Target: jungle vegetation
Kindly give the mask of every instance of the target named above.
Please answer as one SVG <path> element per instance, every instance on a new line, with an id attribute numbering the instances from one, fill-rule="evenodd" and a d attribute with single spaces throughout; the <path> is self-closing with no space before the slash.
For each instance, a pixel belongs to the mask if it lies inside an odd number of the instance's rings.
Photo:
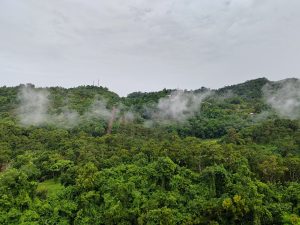
<path id="1" fill-rule="evenodd" d="M 152 118 L 149 112 L 161 99 L 169 96 L 174 90 L 166 89 L 151 93 L 134 92 L 125 97 L 121 97 L 104 87 L 90 86 L 81 86 L 73 88 L 51 87 L 43 89 L 48 91 L 51 104 L 48 114 L 60 113 L 65 106 L 82 116 L 97 97 L 105 100 L 107 111 L 112 111 L 116 105 L 122 105 L 119 114 L 131 111 L 131 119 L 114 118 L 112 125 L 111 132 L 107 132 L 109 124 L 108 119 L 88 117 L 79 121 L 76 125 L 66 127 L 53 124 L 23 125 L 19 122 L 18 109 L 20 103 L 19 92 L 24 86 L 0 87 L 0 224 L 77 224 L 160 224 L 165 225 L 170 224 L 256 224 L 300 224 L 300 121 L 298 115 L 292 118 L 279 115 L 264 99 L 262 88 L 267 84 L 273 85 L 276 90 L 277 84 L 262 78 L 215 90 L 204 88 L 185 92 L 194 94 L 212 91 L 213 94 L 207 95 L 193 114 L 182 121 L 164 122 L 157 120 L 145 126 Z"/>

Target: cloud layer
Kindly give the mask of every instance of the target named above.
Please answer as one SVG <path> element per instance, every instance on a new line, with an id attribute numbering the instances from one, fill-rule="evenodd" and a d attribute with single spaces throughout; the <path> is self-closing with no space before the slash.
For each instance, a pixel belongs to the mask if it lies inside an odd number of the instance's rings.
<path id="1" fill-rule="evenodd" d="M 292 119 L 299 119 L 300 117 L 300 80 L 292 79 L 287 79 L 289 80 L 281 81 L 274 85 L 266 85 L 263 89 L 264 97 L 267 103 L 272 106 L 272 107 L 279 115 Z"/>
<path id="2" fill-rule="evenodd" d="M 156 109 L 158 110 L 153 114 L 153 118 L 164 121 L 176 121 L 181 122 L 191 117 L 198 111 L 200 111 L 200 106 L 202 102 L 211 92 L 200 93 L 186 92 L 182 90 L 178 90 L 173 92 L 168 96 L 159 100 Z"/>
<path id="3" fill-rule="evenodd" d="M 273 81 L 289 76 L 299 76 L 300 66 L 297 60 L 300 56 L 300 30 L 295 28 L 300 27 L 299 0 L 284 1 L 280 0 L 222 0 L 218 1 L 204 0 L 166 0 L 162 1 L 134 0 L 125 1 L 117 0 L 108 1 L 62 0 L 43 1 L 33 0 L 1 0 L 0 5 L 0 71 L 2 85 L 16 85 L 20 83 L 33 83 L 44 86 L 55 86 L 59 85 L 70 87 L 99 81 L 101 85 L 108 86 L 122 95 L 137 90 L 158 90 L 164 88 L 181 88 L 196 89 L 203 85 L 213 88 L 239 82 L 259 76 L 266 76 Z"/>
<path id="4" fill-rule="evenodd" d="M 95 99 L 93 103 L 87 108 L 83 114 L 79 114 L 77 111 L 70 109 L 67 105 L 59 109 L 60 113 L 49 113 L 54 111 L 50 100 L 50 94 L 47 89 L 35 88 L 29 85 L 24 85 L 20 90 L 18 95 L 19 103 L 17 111 L 18 118 L 21 124 L 25 126 L 31 126 L 50 125 L 59 127 L 70 128 L 77 126 L 79 124 L 88 120 L 97 120 L 101 119 L 108 122 L 111 121 L 112 117 L 122 123 L 125 122 L 131 122 L 140 117 L 138 115 L 120 103 L 116 104 L 113 109 L 109 109 L 105 100 Z M 199 111 L 202 101 L 212 93 L 208 91 L 201 93 L 197 93 L 179 90 L 173 92 L 169 95 L 163 98 L 159 99 L 158 103 L 150 106 L 145 106 L 145 111 L 147 111 L 149 118 L 145 121 L 145 125 L 149 126 L 157 122 L 164 124 L 167 124 L 175 122 L 183 122 L 194 115 Z"/>
<path id="5" fill-rule="evenodd" d="M 19 105 L 17 111 L 18 118 L 21 124 L 22 125 L 27 126 L 34 125 L 32 126 L 49 125 L 67 128 L 71 128 L 87 120 L 100 119 L 108 121 L 111 117 L 111 110 L 107 106 L 105 100 L 95 100 L 90 107 L 86 109 L 85 113 L 81 115 L 76 111 L 71 109 L 66 106 L 60 108 L 60 113 L 50 113 L 52 107 L 50 99 L 50 93 L 46 89 L 42 89 L 34 88 L 31 86 L 26 85 L 21 88 L 18 95 Z"/>
<path id="6" fill-rule="evenodd" d="M 26 86 L 22 88 L 21 89 L 18 96 L 18 97 L 20 104 L 18 108 L 18 112 L 20 120 L 20 122 L 24 125 L 41 125 L 47 122 L 49 119 L 48 109 L 49 105 L 49 93 L 43 89 L 37 90 L 27 86 Z"/>

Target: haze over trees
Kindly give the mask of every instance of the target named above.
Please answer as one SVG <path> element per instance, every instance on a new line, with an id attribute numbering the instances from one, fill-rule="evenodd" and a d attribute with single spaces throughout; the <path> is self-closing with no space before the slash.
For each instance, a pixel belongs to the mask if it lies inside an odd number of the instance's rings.
<path id="1" fill-rule="evenodd" d="M 123 98 L 105 88 L 96 86 L 82 86 L 68 89 L 60 87 L 39 88 L 31 84 L 0 88 L 0 224 L 181 224 L 300 224 L 300 81 L 294 78 L 276 82 L 262 78 L 212 91 L 203 87 L 196 90 L 164 90 L 149 93 L 135 92 Z"/>

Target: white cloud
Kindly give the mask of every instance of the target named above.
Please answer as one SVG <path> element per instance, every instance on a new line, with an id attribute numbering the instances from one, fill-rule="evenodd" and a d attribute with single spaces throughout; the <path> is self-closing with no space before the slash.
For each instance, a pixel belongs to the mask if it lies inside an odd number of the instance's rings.
<path id="1" fill-rule="evenodd" d="M 1 0 L 0 5 L 0 74 L 3 85 L 8 85 L 29 82 L 41 85 L 55 85 L 72 86 L 82 84 L 90 84 L 100 78 L 100 83 L 122 94 L 137 90 L 151 90 L 165 87 L 196 88 L 202 86 L 217 87 L 263 75 L 277 80 L 286 76 L 299 76 L 300 66 L 296 59 L 300 56 L 299 32 L 300 20 L 299 12 L 300 2 L 296 0 L 285 1 L 281 0 L 201 0 L 152 0 L 128 1 L 114 0 L 110 1 L 58 0 L 47 1 L 29 0 Z"/>
<path id="2" fill-rule="evenodd" d="M 263 90 L 265 101 L 281 116 L 286 117 L 292 119 L 296 119 L 300 118 L 300 80 L 296 80 L 292 79 L 290 80 L 286 80 L 276 83 L 276 86 L 272 85 L 268 85 L 264 86 Z"/>

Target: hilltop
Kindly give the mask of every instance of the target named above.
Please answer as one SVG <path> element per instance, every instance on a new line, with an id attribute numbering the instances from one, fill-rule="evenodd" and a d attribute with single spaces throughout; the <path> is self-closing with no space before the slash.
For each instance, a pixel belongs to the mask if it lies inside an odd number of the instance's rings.
<path id="1" fill-rule="evenodd" d="M 270 81 L 265 78 L 261 78 L 214 90 L 202 87 L 196 90 L 177 90 L 165 89 L 155 92 L 134 92 L 123 98 L 103 87 L 91 86 L 82 86 L 71 88 L 55 87 L 39 88 L 31 84 L 0 88 L 0 224 L 250 224 L 299 224 L 300 217 L 300 80 L 294 78 L 277 81 Z"/>

